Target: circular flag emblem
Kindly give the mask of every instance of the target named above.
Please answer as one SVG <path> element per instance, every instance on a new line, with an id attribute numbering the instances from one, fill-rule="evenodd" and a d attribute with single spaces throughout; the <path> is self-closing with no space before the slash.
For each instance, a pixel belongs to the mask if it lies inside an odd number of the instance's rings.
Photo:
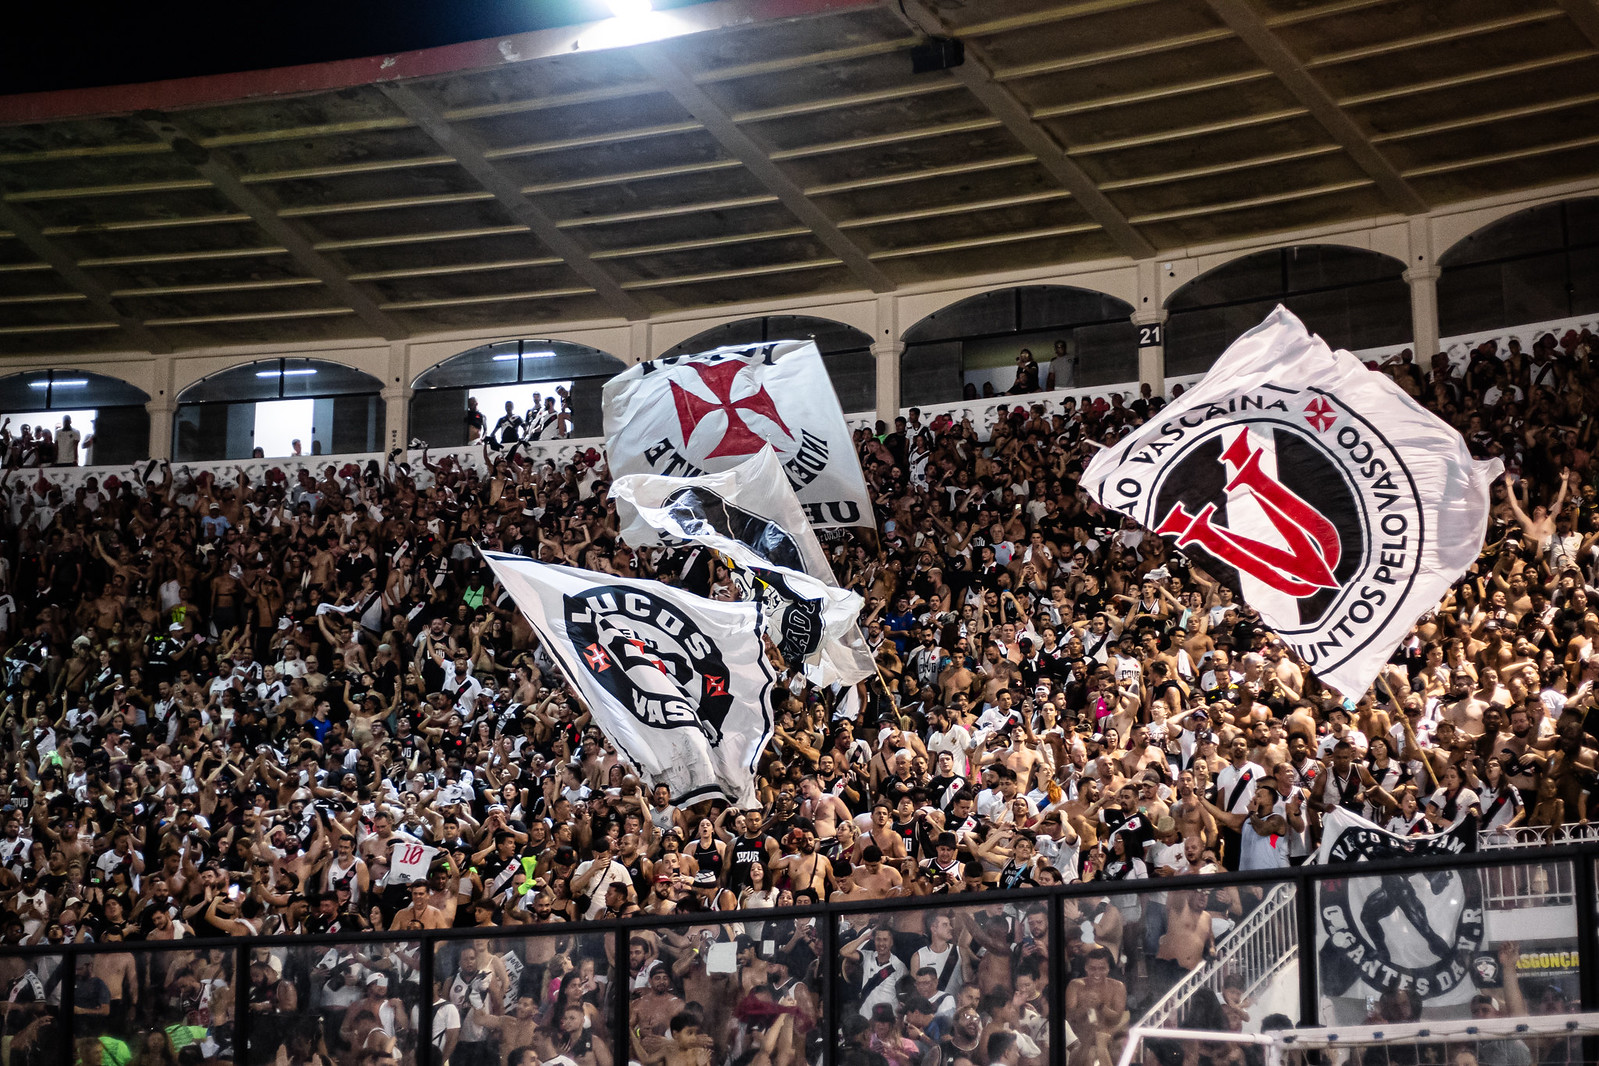
<path id="1" fill-rule="evenodd" d="M 1357 977 L 1375 990 L 1409 989 L 1424 999 L 1443 994 L 1472 979 L 1476 956 L 1484 943 L 1484 921 L 1480 881 L 1475 871 L 1446 869 L 1410 874 L 1390 874 L 1323 881 L 1320 886 L 1319 912 L 1326 940 L 1321 951 L 1324 989 L 1334 995 L 1345 993 Z M 1412 856 L 1411 852 L 1396 846 L 1381 833 L 1346 829 L 1335 843 L 1328 863 L 1374 861 Z"/>
<path id="2" fill-rule="evenodd" d="M 1172 539 L 1176 547 L 1274 622 L 1274 628 L 1318 672 L 1328 672 L 1362 652 L 1394 617 L 1414 581 L 1428 532 L 1415 483 L 1401 457 L 1376 425 L 1323 390 L 1268 386 L 1171 418 L 1156 437 L 1126 456 L 1117 476 L 1105 484 L 1105 503 L 1135 515 L 1144 526 Z"/>
<path id="3" fill-rule="evenodd" d="M 729 686 L 729 673 L 719 651 L 690 618 L 666 599 L 632 587 L 598 586 L 563 598 L 567 641 L 592 678 L 640 723 L 655 728 L 699 728 L 713 746 L 721 741 L 722 727 L 733 701 Z"/>

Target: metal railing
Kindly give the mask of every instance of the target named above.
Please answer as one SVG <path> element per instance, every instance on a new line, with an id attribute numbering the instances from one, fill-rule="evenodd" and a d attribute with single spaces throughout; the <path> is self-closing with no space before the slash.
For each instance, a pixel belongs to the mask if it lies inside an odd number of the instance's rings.
<path id="1" fill-rule="evenodd" d="M 1183 1009 L 1199 989 L 1208 988 L 1220 998 L 1229 979 L 1238 979 L 1243 985 L 1246 998 L 1254 998 L 1264 986 L 1296 958 L 1297 922 L 1294 906 L 1296 885 L 1284 884 L 1276 887 L 1244 920 L 1224 936 L 1215 954 L 1201 967 L 1191 971 L 1150 1007 L 1140 1024 L 1148 1028 L 1173 1027 L 1181 1023 Z"/>
<path id="2" fill-rule="evenodd" d="M 1368 895 L 1379 883 L 1442 871 L 1471 876 L 1523 867 L 1567 867 L 1573 889 L 1565 904 L 1575 920 L 1576 938 L 1563 933 L 1578 964 L 1583 1007 L 1599 1006 L 1599 921 L 1595 875 L 1599 843 L 1578 843 L 1535 852 L 1507 848 L 1466 855 L 1163 878 L 1147 881 L 1078 883 L 1012 891 L 855 901 L 804 908 L 641 916 L 602 921 L 318 936 L 202 937 L 173 941 L 0 945 L 0 971 L 23 975 L 1 992 L 9 1000 L 10 1066 L 76 1066 L 77 1040 L 106 1034 L 107 1016 L 78 1011 L 79 988 L 104 1004 L 90 965 L 106 954 L 131 958 L 160 1009 L 143 1008 L 128 1040 L 160 1030 L 170 1037 L 230 1043 L 239 1066 L 270 1066 L 287 1030 L 326 1023 L 314 1001 L 276 992 L 296 969 L 303 989 L 334 990 L 330 979 L 356 964 L 373 983 L 368 995 L 395 997 L 387 1017 L 405 1020 L 387 1066 L 443 1066 L 435 1047 L 435 1006 L 443 1008 L 473 940 L 487 940 L 490 955 L 510 953 L 534 972 L 521 974 L 520 991 L 559 1000 L 551 982 L 565 973 L 581 976 L 596 1040 L 614 1040 L 613 1057 L 629 1056 L 628 1040 L 643 1015 L 635 1014 L 631 992 L 640 974 L 629 950 L 635 940 L 671 946 L 670 956 L 700 978 L 702 1008 L 714 1010 L 741 1040 L 762 1024 L 760 1015 L 735 1013 L 748 987 L 741 979 L 765 964 L 765 941 L 804 940 L 806 948 L 779 948 L 791 963 L 804 958 L 800 1012 L 806 1037 L 802 1066 L 838 1066 L 846 1016 L 860 1013 L 868 979 L 849 945 L 868 924 L 894 935 L 893 952 L 909 955 L 937 914 L 953 912 L 978 926 L 987 944 L 962 982 L 994 987 L 983 958 L 1012 961 L 1005 989 L 1029 972 L 1051 998 L 1051 1009 L 1033 1020 L 1048 1062 L 1065 1061 L 1063 996 L 1104 932 L 1152 957 L 1149 942 L 1122 940 L 1118 906 L 1106 898 L 1197 890 L 1213 901 L 1232 896 L 1259 897 L 1210 966 L 1154 1002 L 1153 1020 L 1166 1020 L 1197 991 L 1238 975 L 1247 994 L 1260 991 L 1295 963 L 1300 1020 L 1314 1025 L 1320 1013 L 1319 951 L 1330 941 L 1326 902 L 1364 882 Z M 734 941 L 752 923 L 764 924 L 758 940 Z M 896 985 L 890 1005 L 902 1011 L 908 993 Z M 342 1032 L 360 1053 L 361 1026 Z M 208 989 L 209 1003 L 191 1003 L 194 988 Z M 1016 954 L 995 950 L 995 937 L 1010 942 Z M 1063 903 L 1074 900 L 1070 932 Z M 367 1038 L 381 1044 L 394 1037 L 366 1032 Z M 814 936 L 796 936 L 813 922 Z"/>
<path id="3" fill-rule="evenodd" d="M 1599 842 L 1599 824 L 1585 823 L 1567 823 L 1556 826 L 1519 826 L 1509 829 L 1480 830 L 1478 836 L 1478 848 L 1483 851 L 1511 848 L 1542 847 L 1561 845 Z"/>

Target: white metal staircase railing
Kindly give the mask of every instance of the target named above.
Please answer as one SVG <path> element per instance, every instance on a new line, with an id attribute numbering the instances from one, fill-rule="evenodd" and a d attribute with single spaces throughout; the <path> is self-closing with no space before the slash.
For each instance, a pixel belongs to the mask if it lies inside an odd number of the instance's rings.
<path id="1" fill-rule="evenodd" d="M 1275 887 L 1245 919 L 1225 935 L 1213 957 L 1200 967 L 1187 973 L 1149 1008 L 1138 1024 L 1145 1029 L 1170 1028 L 1181 1024 L 1183 1010 L 1194 993 L 1207 987 L 1220 998 L 1224 981 L 1235 976 L 1243 980 L 1246 996 L 1254 997 L 1268 981 L 1297 958 L 1297 933 L 1294 884 L 1286 883 Z"/>

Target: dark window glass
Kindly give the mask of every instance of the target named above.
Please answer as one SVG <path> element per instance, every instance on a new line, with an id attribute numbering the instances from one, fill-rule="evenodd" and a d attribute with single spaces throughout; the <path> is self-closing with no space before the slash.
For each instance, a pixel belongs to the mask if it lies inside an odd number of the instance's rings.
<path id="1" fill-rule="evenodd" d="M 588 376 L 610 377 L 626 367 L 620 358 L 584 345 L 541 339 L 524 339 L 481 346 L 451 357 L 418 375 L 413 385 L 417 389 L 476 387 L 550 380 L 559 381 Z"/>
<path id="2" fill-rule="evenodd" d="M 1131 323 L 1132 305 L 1103 293 L 1064 286 L 1039 285 L 998 290 L 967 298 L 925 317 L 906 331 L 901 367 L 901 400 L 906 407 L 958 402 L 967 391 L 1006 393 L 1015 385 L 1018 355 L 1025 347 L 1039 366 L 1038 389 L 1062 389 L 1130 381 L 1137 377 L 1136 330 Z"/>
<path id="3" fill-rule="evenodd" d="M 1164 370 L 1169 377 L 1205 372 L 1234 339 L 1259 323 L 1280 302 L 1334 347 L 1355 350 L 1408 342 L 1412 335 L 1409 288 L 1400 261 L 1379 253 L 1336 245 L 1301 245 L 1251 254 L 1218 267 L 1183 286 L 1167 301 L 1168 315 Z"/>
<path id="4" fill-rule="evenodd" d="M 24 372 L 0 378 L 0 410 L 13 411 L 71 410 L 115 406 L 141 406 L 148 402 L 150 396 L 139 388 L 113 377 L 75 369 L 60 369 Z"/>
<path id="5" fill-rule="evenodd" d="M 294 397 L 342 395 L 380 392 L 383 384 L 379 379 L 356 369 L 328 361 L 304 359 L 270 359 L 232 367 L 194 383 L 178 394 L 181 403 L 276 399 Z"/>
<path id="6" fill-rule="evenodd" d="M 1450 337 L 1590 313 L 1599 308 L 1599 198 L 1591 197 L 1550 204 L 1517 212 L 1462 239 L 1440 257 L 1441 272 L 1438 282 L 1440 333 Z"/>

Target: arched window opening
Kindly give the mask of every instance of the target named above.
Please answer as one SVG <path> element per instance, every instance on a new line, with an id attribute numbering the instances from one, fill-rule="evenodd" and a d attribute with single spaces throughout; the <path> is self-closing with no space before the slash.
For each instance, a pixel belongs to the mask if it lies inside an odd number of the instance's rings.
<path id="1" fill-rule="evenodd" d="M 137 461 L 149 455 L 148 393 L 117 378 L 78 369 L 49 369 L 18 373 L 0 378 L 0 422 L 6 424 L 17 459 L 27 464 L 48 461 L 63 465 L 110 465 Z"/>
<path id="2" fill-rule="evenodd" d="M 1336 245 L 1299 245 L 1250 254 L 1217 267 L 1182 286 L 1167 301 L 1165 373 L 1169 377 L 1205 372 L 1234 339 L 1257 324 L 1280 302 L 1335 348 L 1355 350 L 1404 343 L 1412 338 L 1409 288 L 1403 277 L 1404 263 L 1380 253 Z"/>
<path id="3" fill-rule="evenodd" d="M 577 437 L 595 436 L 602 433 L 600 403 L 602 385 L 626 366 L 620 358 L 587 345 L 544 339 L 520 339 L 479 346 L 449 358 L 421 373 L 414 381 L 410 413 L 411 434 L 435 446 L 459 446 L 475 441 L 481 432 L 498 432 L 501 439 Z M 508 403 L 515 423 L 506 420 Z"/>
<path id="4" fill-rule="evenodd" d="M 380 395 L 383 382 L 370 374 L 330 361 L 302 358 L 275 358 L 235 366 L 201 379 L 180 392 L 174 420 L 174 457 L 186 462 L 300 455 L 371 453 L 383 447 L 384 411 Z"/>
<path id="5" fill-rule="evenodd" d="M 816 342 L 842 410 L 850 414 L 874 411 L 876 400 L 876 375 L 870 335 L 856 328 L 830 319 L 800 315 L 777 315 L 745 319 L 723 324 L 701 332 L 664 352 L 662 356 L 690 354 L 731 345 L 764 343 L 772 341 L 812 339 Z"/>
<path id="6" fill-rule="evenodd" d="M 1440 334 L 1447 337 L 1536 323 L 1599 312 L 1599 198 L 1587 197 L 1526 209 L 1488 225 L 1458 242 L 1440 257 L 1438 285 Z"/>
<path id="7" fill-rule="evenodd" d="M 1039 366 L 1037 391 L 1093 386 L 1137 379 L 1137 343 L 1131 304 L 1100 292 L 1067 286 L 1025 286 L 984 293 L 960 301 L 923 318 L 905 332 L 901 369 L 901 393 L 903 406 L 924 406 L 1008 393 L 1017 388 L 1020 355 L 1025 349 Z"/>

